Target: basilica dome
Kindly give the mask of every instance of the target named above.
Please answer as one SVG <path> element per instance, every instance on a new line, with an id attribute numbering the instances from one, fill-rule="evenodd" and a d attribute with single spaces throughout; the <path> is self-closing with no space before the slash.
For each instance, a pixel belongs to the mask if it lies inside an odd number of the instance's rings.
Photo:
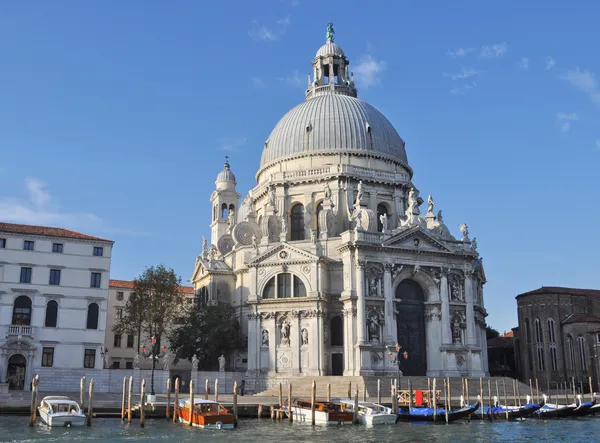
<path id="1" fill-rule="evenodd" d="M 383 155 L 407 166 L 407 159 L 404 142 L 386 117 L 374 107 L 357 98 L 357 91 L 354 85 L 354 78 L 348 69 L 350 63 L 339 46 L 333 42 L 333 28 L 328 27 L 327 42 L 319 49 L 313 63 L 313 79 L 306 90 L 306 100 L 286 113 L 277 124 L 265 142 L 261 160 L 261 168 L 288 157 L 331 153 L 368 154 Z"/>

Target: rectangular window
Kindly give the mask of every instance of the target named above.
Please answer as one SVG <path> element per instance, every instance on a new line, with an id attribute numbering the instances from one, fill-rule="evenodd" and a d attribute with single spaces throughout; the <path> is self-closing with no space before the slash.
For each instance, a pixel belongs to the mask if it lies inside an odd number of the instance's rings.
<path id="1" fill-rule="evenodd" d="M 103 256 L 103 247 L 94 247 L 93 250 L 93 255 L 96 256 Z"/>
<path id="2" fill-rule="evenodd" d="M 597 336 L 597 343 L 600 344 L 600 333 L 598 333 Z"/>
<path id="3" fill-rule="evenodd" d="M 125 364 L 126 369 L 133 369 L 133 362 L 131 361 L 127 361 Z"/>
<path id="4" fill-rule="evenodd" d="M 124 298 L 124 292 L 120 291 L 116 293 L 116 298 L 118 301 L 122 301 Z"/>
<path id="5" fill-rule="evenodd" d="M 52 252 L 57 253 L 63 253 L 63 244 L 57 243 L 53 243 L 52 250 Z"/>
<path id="6" fill-rule="evenodd" d="M 20 283 L 31 283 L 32 269 L 31 267 L 22 267 L 21 270 L 20 279 Z"/>
<path id="7" fill-rule="evenodd" d="M 26 250 L 34 250 L 34 241 L 31 241 L 25 240 L 23 249 Z"/>
<path id="8" fill-rule="evenodd" d="M 123 314 L 123 309 L 121 308 L 117 308 L 116 311 L 116 318 L 120 320 L 121 318 L 122 320 Z"/>
<path id="9" fill-rule="evenodd" d="M 120 362 L 118 361 L 113 361 L 112 364 L 112 369 L 120 369 Z"/>
<path id="10" fill-rule="evenodd" d="M 128 334 L 127 337 L 127 348 L 133 348 L 134 346 L 134 336 L 132 334 Z"/>
<path id="11" fill-rule="evenodd" d="M 84 360 L 84 368 L 94 368 L 95 366 L 96 350 L 94 349 L 85 349 Z"/>
<path id="12" fill-rule="evenodd" d="M 50 272 L 49 284 L 52 285 L 60 285 L 61 274 L 61 270 L 53 269 L 51 269 Z"/>
<path id="13" fill-rule="evenodd" d="M 5 248 L 6 246 L 6 239 L 2 238 L 0 238 L 0 248 Z"/>
<path id="14" fill-rule="evenodd" d="M 121 347 L 122 335 L 120 334 L 114 334 L 114 341 L 113 343 L 114 347 L 120 348 Z"/>
<path id="15" fill-rule="evenodd" d="M 42 367 L 53 367 L 54 348 L 50 347 L 43 347 L 42 354 L 42 364 L 41 362 Z"/>
<path id="16" fill-rule="evenodd" d="M 92 272 L 91 275 L 91 282 L 90 287 L 95 288 L 100 288 L 101 286 L 101 273 L 97 272 Z"/>

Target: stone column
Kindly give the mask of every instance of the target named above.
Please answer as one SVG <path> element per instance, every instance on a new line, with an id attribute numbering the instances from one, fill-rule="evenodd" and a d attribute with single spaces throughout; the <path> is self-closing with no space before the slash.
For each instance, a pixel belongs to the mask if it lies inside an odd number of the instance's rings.
<path id="1" fill-rule="evenodd" d="M 3 349 L 1 350 L 0 367 L 0 383 L 6 383 L 7 381 L 7 371 L 8 359 L 7 350 Z"/>
<path id="2" fill-rule="evenodd" d="M 356 260 L 356 284 L 357 306 L 357 340 L 359 345 L 366 343 L 366 333 L 365 329 L 366 325 L 365 320 L 365 310 L 366 306 L 364 282 L 364 269 L 366 262 L 362 260 Z"/>
<path id="3" fill-rule="evenodd" d="M 393 292 L 391 270 L 392 272 L 393 264 L 385 262 L 384 267 L 383 289 L 385 300 L 385 311 L 384 309 L 385 320 L 384 343 L 388 344 L 395 343 L 397 334 L 396 325 L 394 316 L 393 301 L 394 296 Z"/>
<path id="4" fill-rule="evenodd" d="M 252 373 L 260 371 L 260 324 L 259 315 L 253 312 L 248 315 L 248 373 Z"/>
<path id="5" fill-rule="evenodd" d="M 441 272 L 440 291 L 440 295 L 442 306 L 442 319 L 441 317 L 442 325 L 442 341 L 443 345 L 448 345 L 452 344 L 452 340 L 450 312 L 449 300 L 448 287 L 448 271 L 442 268 Z"/>
<path id="6" fill-rule="evenodd" d="M 325 346 L 324 339 L 324 312 L 320 308 L 317 312 L 316 325 L 316 335 L 314 336 L 316 340 L 317 353 L 316 354 L 318 358 L 317 365 L 317 374 L 315 375 L 321 376 L 326 374 L 324 368 L 325 364 L 325 354 L 324 350 Z M 309 334 L 309 346 L 311 347 L 311 351 L 315 349 L 312 346 L 311 340 L 311 336 Z"/>
<path id="7" fill-rule="evenodd" d="M 267 371 L 276 371 L 277 347 L 277 320 L 275 315 L 273 315 L 272 320 L 267 324 L 261 325 L 260 337 L 261 349 L 261 355 L 262 353 L 262 330 L 263 328 L 267 330 L 269 334 L 269 344 L 267 353 L 268 355 Z M 262 368 L 262 361 L 259 367 Z"/>
<path id="8" fill-rule="evenodd" d="M 477 346 L 476 334 L 475 327 L 476 329 L 474 314 L 474 287 L 475 281 L 472 277 L 472 274 L 468 273 L 467 274 L 464 281 L 465 288 L 466 310 L 466 342 L 467 346 Z"/>

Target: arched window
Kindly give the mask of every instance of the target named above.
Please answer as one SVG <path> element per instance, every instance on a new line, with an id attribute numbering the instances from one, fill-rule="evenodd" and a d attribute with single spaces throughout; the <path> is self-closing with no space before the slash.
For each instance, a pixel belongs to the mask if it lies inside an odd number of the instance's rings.
<path id="1" fill-rule="evenodd" d="M 387 205 L 383 203 L 379 203 L 377 207 L 377 214 L 378 232 L 382 232 L 383 228 L 383 226 L 380 218 L 382 214 L 386 214 L 389 218 L 389 213 Z"/>
<path id="2" fill-rule="evenodd" d="M 94 303 L 92 303 L 88 306 L 87 319 L 87 323 L 86 328 L 89 329 L 98 329 L 99 312 L 99 308 L 98 304 Z"/>
<path id="3" fill-rule="evenodd" d="M 536 345 L 536 350 L 538 366 L 538 371 L 545 371 L 545 365 L 543 343 L 543 336 L 540 319 L 536 318 L 534 321 L 534 326 Z"/>
<path id="4" fill-rule="evenodd" d="M 32 302 L 30 298 L 26 296 L 18 296 L 14 302 L 13 309 L 12 324 L 15 325 L 26 326 L 30 326 L 31 324 Z"/>
<path id="5" fill-rule="evenodd" d="M 45 327 L 56 327 L 57 325 L 58 304 L 55 300 L 51 300 L 47 303 L 46 310 L 45 323 Z"/>
<path id="6" fill-rule="evenodd" d="M 228 208 L 226 203 L 223 203 L 221 207 L 221 217 L 222 219 L 226 219 L 228 216 Z"/>
<path id="7" fill-rule="evenodd" d="M 526 353 L 528 360 L 529 371 L 533 371 L 532 341 L 531 338 L 530 324 L 528 318 L 525 319 L 526 342 L 526 349 L 527 349 Z"/>
<path id="8" fill-rule="evenodd" d="M 320 212 L 323 210 L 323 206 L 322 202 L 319 202 L 316 209 L 315 221 L 316 221 L 314 229 L 316 229 L 317 235 L 317 239 L 320 235 L 319 218 L 319 216 Z"/>
<path id="9" fill-rule="evenodd" d="M 554 320 L 550 318 L 547 320 L 548 328 L 549 346 L 551 362 L 552 371 L 558 371 L 557 362 L 557 355 L 554 324 Z"/>
<path id="10" fill-rule="evenodd" d="M 298 240 L 305 240 L 304 211 L 304 206 L 301 204 L 297 204 L 292 207 L 291 212 L 290 233 L 291 231 L 290 241 Z"/>
<path id="11" fill-rule="evenodd" d="M 235 206 L 232 204 L 230 204 L 229 207 L 229 212 L 234 212 L 235 210 Z"/>
<path id="12" fill-rule="evenodd" d="M 331 318 L 330 338 L 331 342 L 331 346 L 344 346 L 343 331 L 343 319 L 339 316 L 335 316 Z"/>
<path id="13" fill-rule="evenodd" d="M 568 335 L 567 338 L 567 349 L 570 369 L 573 371 L 575 370 L 575 360 L 574 345 L 572 336 Z"/>
<path id="14" fill-rule="evenodd" d="M 579 355 L 581 370 L 584 373 L 588 372 L 587 371 L 586 361 L 585 354 L 585 339 L 581 334 L 578 338 Z"/>
<path id="15" fill-rule="evenodd" d="M 307 293 L 304 285 L 300 278 L 290 273 L 281 273 L 271 278 L 264 287 L 262 298 L 264 299 L 302 297 L 306 297 Z"/>

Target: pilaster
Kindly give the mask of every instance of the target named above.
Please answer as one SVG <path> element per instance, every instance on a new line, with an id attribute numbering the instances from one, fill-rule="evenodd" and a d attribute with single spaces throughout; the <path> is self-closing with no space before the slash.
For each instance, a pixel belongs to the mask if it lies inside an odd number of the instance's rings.
<path id="1" fill-rule="evenodd" d="M 387 344 L 395 343 L 395 337 L 397 334 L 394 316 L 393 301 L 394 296 L 393 292 L 391 270 L 392 272 L 393 264 L 389 263 L 385 263 L 384 268 L 383 289 L 385 301 L 384 310 L 384 321 L 385 323 L 384 338 L 383 342 Z"/>

